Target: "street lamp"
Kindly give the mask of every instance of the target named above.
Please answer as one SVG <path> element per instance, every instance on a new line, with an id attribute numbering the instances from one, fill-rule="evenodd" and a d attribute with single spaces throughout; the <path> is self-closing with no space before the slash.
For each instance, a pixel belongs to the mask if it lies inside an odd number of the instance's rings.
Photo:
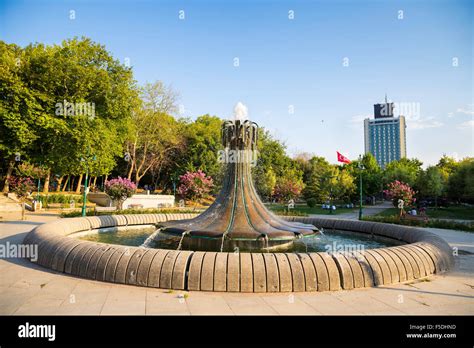
<path id="1" fill-rule="evenodd" d="M 174 173 L 171 178 L 172 178 L 173 190 L 173 195 L 176 196 L 176 173 Z"/>
<path id="2" fill-rule="evenodd" d="M 41 174 L 42 162 L 40 162 L 40 164 L 38 168 L 38 178 L 37 191 L 37 195 L 36 199 L 38 202 L 39 205 L 40 195 L 41 179 Z"/>
<path id="3" fill-rule="evenodd" d="M 333 214 L 332 203 L 332 193 L 333 189 L 331 181 L 337 176 L 333 174 L 331 174 L 330 176 L 329 174 L 327 181 L 328 179 L 329 187 L 329 210 L 330 210 L 329 214 L 331 215 Z"/>
<path id="4" fill-rule="evenodd" d="M 86 202 L 87 198 L 88 180 L 88 170 L 87 168 L 86 174 L 84 186 L 83 198 L 82 213 L 81 215 L 84 217 L 86 216 Z"/>
<path id="5" fill-rule="evenodd" d="M 363 164 L 362 163 L 362 157 L 363 156 L 359 155 L 359 160 L 358 164 L 360 181 L 359 186 L 360 190 L 360 194 L 359 211 L 359 220 L 361 220 L 363 211 L 362 210 L 362 171 L 364 168 Z"/>
<path id="6" fill-rule="evenodd" d="M 90 148 L 89 146 L 87 155 L 86 160 L 82 159 L 81 160 L 85 161 L 86 169 L 86 173 L 84 185 L 83 198 L 83 202 L 81 215 L 84 217 L 86 216 L 86 206 L 88 189 L 88 185 L 89 167 L 88 162 L 90 158 Z M 92 160 L 96 160 L 96 156 L 94 155 L 92 158 Z"/>

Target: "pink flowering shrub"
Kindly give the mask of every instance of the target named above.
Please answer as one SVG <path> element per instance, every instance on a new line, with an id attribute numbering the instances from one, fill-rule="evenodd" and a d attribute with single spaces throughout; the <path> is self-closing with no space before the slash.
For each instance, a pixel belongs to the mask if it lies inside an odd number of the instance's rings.
<path id="1" fill-rule="evenodd" d="M 128 198 L 132 196 L 136 191 L 136 185 L 131 181 L 125 178 L 118 177 L 118 178 L 110 180 L 105 183 L 105 191 L 117 204 L 118 209 L 121 211 L 123 202 Z"/>
<path id="2" fill-rule="evenodd" d="M 274 198 L 279 202 L 286 202 L 291 199 L 295 199 L 301 195 L 301 192 L 304 186 L 300 180 L 295 180 L 288 178 L 284 178 L 280 180 L 279 179 L 274 189 Z"/>
<path id="3" fill-rule="evenodd" d="M 388 184 L 387 190 L 384 190 L 384 194 L 390 199 L 392 199 L 392 202 L 395 207 L 398 207 L 398 200 L 401 199 L 404 201 L 404 207 L 408 207 L 414 202 L 415 198 L 414 199 L 415 192 L 409 185 L 397 180 Z"/>
<path id="4" fill-rule="evenodd" d="M 200 170 L 196 172 L 187 172 L 183 175 L 180 176 L 180 185 L 178 188 L 178 193 L 184 197 L 190 199 L 199 199 L 203 197 L 209 193 L 214 186 L 212 178 Z"/>
<path id="5" fill-rule="evenodd" d="M 17 177 L 11 176 L 8 181 L 9 186 L 11 191 L 15 193 L 19 199 L 25 198 L 35 189 L 35 185 L 30 177 Z"/>

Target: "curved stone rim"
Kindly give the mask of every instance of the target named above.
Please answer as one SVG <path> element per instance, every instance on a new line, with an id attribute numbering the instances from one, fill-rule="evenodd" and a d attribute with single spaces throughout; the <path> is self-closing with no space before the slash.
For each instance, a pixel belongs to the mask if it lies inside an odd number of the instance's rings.
<path id="1" fill-rule="evenodd" d="M 38 264 L 55 271 L 94 280 L 166 289 L 198 291 L 245 292 L 288 292 L 321 291 L 360 288 L 404 282 L 451 270 L 454 260 L 451 249 L 444 240 L 432 233 L 417 228 L 383 223 L 348 220 L 301 217 L 286 217 L 291 221 L 313 224 L 319 228 L 351 231 L 389 238 L 408 243 L 404 245 L 365 250 L 350 255 L 321 252 L 299 253 L 244 253 L 180 251 L 106 244 L 80 240 L 70 235 L 75 233 L 101 228 L 153 224 L 166 221 L 192 218 L 198 214 L 131 214 L 61 219 L 38 226 L 27 235 L 23 244 L 38 244 Z"/>

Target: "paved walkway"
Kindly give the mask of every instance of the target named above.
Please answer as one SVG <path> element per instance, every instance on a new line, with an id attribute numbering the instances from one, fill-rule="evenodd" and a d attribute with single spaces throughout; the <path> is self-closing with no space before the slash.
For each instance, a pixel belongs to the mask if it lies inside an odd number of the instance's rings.
<path id="1" fill-rule="evenodd" d="M 245 314 L 273 315 L 280 314 L 315 315 L 340 314 L 377 314 L 392 315 L 415 314 L 440 315 L 459 314 L 474 314 L 474 255 L 464 253 L 474 247 L 474 234 L 442 230 L 432 230 L 460 248 L 461 252 L 456 258 L 456 269 L 448 274 L 430 277 L 421 281 L 382 287 L 344 291 L 314 293 L 238 294 L 227 293 L 168 291 L 164 290 L 113 284 L 81 279 L 54 272 L 35 265 L 24 259 L 0 259 L 0 314 L 29 315 L 52 314 L 79 314 L 102 315 L 123 314 L 132 315 L 155 314 L 175 315 L 224 314 L 228 315 Z M 39 224 L 56 219 L 54 214 L 29 214 L 26 221 L 5 221 L 0 223 L 0 244 L 11 243 L 21 243 L 27 232 Z"/>
<path id="2" fill-rule="evenodd" d="M 335 218 L 348 219 L 358 219 L 359 213 L 358 207 L 353 210 L 349 212 L 338 214 L 309 214 L 310 217 L 317 217 L 332 218 L 337 219 Z M 364 206 L 363 211 L 363 215 L 368 216 L 375 215 L 389 208 L 393 207 L 392 202 L 384 201 L 383 203 L 372 206 Z"/>

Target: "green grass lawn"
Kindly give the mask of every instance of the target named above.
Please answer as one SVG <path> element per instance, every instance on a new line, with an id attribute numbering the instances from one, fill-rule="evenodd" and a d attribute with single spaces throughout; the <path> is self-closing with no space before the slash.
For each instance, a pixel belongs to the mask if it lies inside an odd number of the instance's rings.
<path id="1" fill-rule="evenodd" d="M 374 215 L 375 216 L 380 216 L 384 217 L 398 215 L 399 213 L 399 209 L 395 208 L 389 208 L 387 209 L 382 211 Z"/>
<path id="2" fill-rule="evenodd" d="M 308 215 L 310 214 L 327 215 L 329 214 L 329 210 L 323 209 L 319 206 L 311 208 L 305 204 L 296 204 L 294 209 L 290 210 L 298 213 Z M 277 213 L 282 212 L 287 210 L 287 205 L 279 204 L 266 204 L 266 207 L 272 211 Z M 337 208 L 333 213 L 335 215 L 354 211 L 356 208 L 349 209 L 347 208 Z"/>
<path id="3" fill-rule="evenodd" d="M 442 207 L 435 209 L 436 208 L 431 208 L 427 210 L 427 215 L 432 218 L 449 219 L 473 220 L 474 220 L 474 207 L 456 206 L 446 208 Z"/>
<path id="4" fill-rule="evenodd" d="M 470 207 L 460 206 L 452 206 L 447 208 L 441 207 L 438 208 L 430 207 L 425 211 L 429 218 L 442 219 L 451 219 L 470 220 L 474 220 L 474 208 Z M 398 215 L 400 211 L 396 208 L 389 208 L 375 215 L 378 216 L 382 216 L 382 217 Z"/>

